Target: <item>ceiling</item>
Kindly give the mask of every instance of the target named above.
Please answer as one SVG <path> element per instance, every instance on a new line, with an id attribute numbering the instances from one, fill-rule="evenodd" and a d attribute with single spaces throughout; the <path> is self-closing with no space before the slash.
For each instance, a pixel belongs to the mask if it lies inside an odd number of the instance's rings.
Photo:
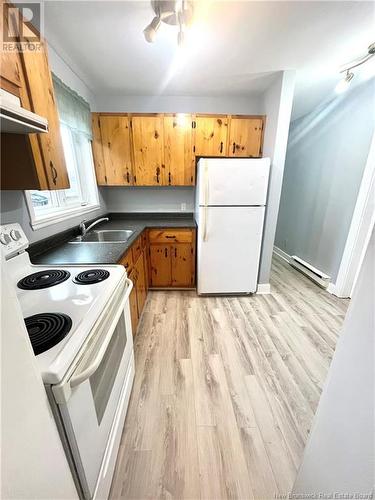
<path id="1" fill-rule="evenodd" d="M 263 93 L 274 77 L 274 72 L 286 69 L 297 69 L 297 79 L 293 118 L 304 115 L 330 96 L 339 77 L 337 69 L 340 65 L 363 54 L 370 43 L 375 41 L 375 3 L 359 1 L 294 1 L 290 2 L 198 0 L 195 4 L 195 20 L 184 49 L 177 49 L 177 28 L 162 24 L 154 44 L 145 43 L 142 31 L 154 16 L 150 3 L 143 1 L 45 1 L 45 28 L 47 39 L 96 95 L 119 95 L 245 96 Z"/>

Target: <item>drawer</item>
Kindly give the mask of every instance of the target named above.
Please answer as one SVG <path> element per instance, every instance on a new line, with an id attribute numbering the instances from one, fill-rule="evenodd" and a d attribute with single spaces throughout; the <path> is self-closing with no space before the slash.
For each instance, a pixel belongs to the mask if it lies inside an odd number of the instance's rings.
<path id="1" fill-rule="evenodd" d="M 139 236 L 137 240 L 134 243 L 131 248 L 132 248 L 133 262 L 136 263 L 138 259 L 142 252 L 142 236 Z"/>
<path id="2" fill-rule="evenodd" d="M 190 228 L 182 229 L 180 228 L 175 230 L 171 229 L 155 229 L 149 230 L 149 239 L 150 243 L 190 243 L 193 241 L 193 237 L 194 229 L 188 229 Z"/>
<path id="3" fill-rule="evenodd" d="M 128 274 L 130 273 L 133 267 L 133 258 L 131 249 L 130 249 L 124 254 L 126 255 L 123 255 L 118 263 L 124 266 Z"/>

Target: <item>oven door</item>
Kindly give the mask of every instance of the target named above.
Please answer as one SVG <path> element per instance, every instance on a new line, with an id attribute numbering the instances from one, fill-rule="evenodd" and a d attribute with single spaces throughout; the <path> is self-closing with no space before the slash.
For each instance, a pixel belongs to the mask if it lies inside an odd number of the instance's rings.
<path id="1" fill-rule="evenodd" d="M 128 383 L 126 378 L 133 353 L 133 346 L 129 302 L 129 296 L 133 285 L 131 281 L 126 278 L 121 291 L 103 313 L 92 333 L 82 349 L 82 354 L 78 361 L 61 384 L 52 387 L 52 391 L 59 410 L 79 479 L 85 498 L 92 498 L 99 475 L 100 469 L 110 436 L 111 430 L 124 386 Z"/>

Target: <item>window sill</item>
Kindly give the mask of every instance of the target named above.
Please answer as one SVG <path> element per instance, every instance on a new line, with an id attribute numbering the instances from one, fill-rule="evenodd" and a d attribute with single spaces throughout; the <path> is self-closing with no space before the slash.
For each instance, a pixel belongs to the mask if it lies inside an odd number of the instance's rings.
<path id="1" fill-rule="evenodd" d="M 76 207 L 69 209 L 64 210 L 57 213 L 42 217 L 36 219 L 30 215 L 31 220 L 30 222 L 31 226 L 34 231 L 48 226 L 54 224 L 65 221 L 72 218 L 95 211 L 101 208 L 99 204 L 93 205 Z"/>

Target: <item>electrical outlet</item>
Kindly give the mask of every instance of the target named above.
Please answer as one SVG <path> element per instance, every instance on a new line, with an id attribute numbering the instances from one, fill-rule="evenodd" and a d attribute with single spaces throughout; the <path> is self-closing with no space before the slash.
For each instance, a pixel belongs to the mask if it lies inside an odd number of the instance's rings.
<path id="1" fill-rule="evenodd" d="M 181 203 L 181 211 L 186 211 L 186 203 Z"/>

